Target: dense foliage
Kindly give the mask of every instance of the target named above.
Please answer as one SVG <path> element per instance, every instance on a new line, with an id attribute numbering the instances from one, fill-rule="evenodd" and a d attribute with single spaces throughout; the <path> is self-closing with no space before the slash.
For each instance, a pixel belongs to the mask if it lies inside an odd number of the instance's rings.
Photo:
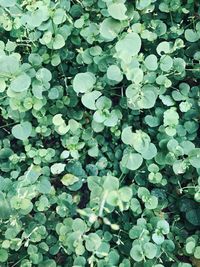
<path id="1" fill-rule="evenodd" d="M 200 266 L 200 153 L 198 132 L 200 115 L 200 12 L 199 1 L 191 0 L 56 0 L 0 0 L 0 160 L 0 266 L 38 267 L 88 267 L 183 267 Z"/>

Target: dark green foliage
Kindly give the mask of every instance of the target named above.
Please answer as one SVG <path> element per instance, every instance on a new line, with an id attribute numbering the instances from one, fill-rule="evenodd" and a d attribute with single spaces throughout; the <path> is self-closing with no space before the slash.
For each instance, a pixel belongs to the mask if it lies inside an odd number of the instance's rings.
<path id="1" fill-rule="evenodd" d="M 191 0 L 137 0 L 133 1 L 117 0 L 60 0 L 56 1 L 44 0 L 39 1 L 25 0 L 0 0 L 0 103 L 1 107 L 0 132 L 0 267 L 29 267 L 33 266 L 46 267 L 115 267 L 185 267 L 200 266 L 200 141 L 199 137 L 200 101 L 200 10 L 199 1 Z"/>

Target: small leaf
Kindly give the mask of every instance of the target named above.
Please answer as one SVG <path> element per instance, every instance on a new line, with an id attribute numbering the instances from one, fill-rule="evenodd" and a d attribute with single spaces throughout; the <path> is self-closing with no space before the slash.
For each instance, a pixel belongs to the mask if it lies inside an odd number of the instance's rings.
<path id="1" fill-rule="evenodd" d="M 15 125 L 12 129 L 12 135 L 16 138 L 23 141 L 27 140 L 30 135 L 31 135 L 32 129 L 32 124 L 29 122 L 22 122 L 19 124 Z"/>
<path id="2" fill-rule="evenodd" d="M 169 227 L 169 223 L 165 220 L 162 220 L 158 221 L 157 225 L 157 229 L 159 229 L 162 233 L 163 234 L 168 234 L 170 229 Z"/>
<path id="3" fill-rule="evenodd" d="M 61 34 L 57 34 L 55 37 L 54 41 L 53 42 L 53 48 L 56 50 L 62 48 L 64 45 L 65 47 L 65 42 L 64 38 Z"/>
<path id="4" fill-rule="evenodd" d="M 106 200 L 107 203 L 112 206 L 117 206 L 118 204 L 119 199 L 119 195 L 118 191 L 113 191 L 109 192 L 109 193 Z"/>
<path id="5" fill-rule="evenodd" d="M 150 242 L 148 242 L 144 244 L 144 248 L 143 246 L 145 256 L 149 259 L 151 259 L 155 258 L 155 257 L 157 253 L 157 246 L 154 244 Z"/>
<path id="6" fill-rule="evenodd" d="M 186 214 L 186 218 L 188 221 L 189 222 L 193 225 L 196 226 L 200 226 L 200 208 L 196 209 L 187 210 Z"/>
<path id="7" fill-rule="evenodd" d="M 163 234 L 158 231 L 156 231 L 152 236 L 153 241 L 157 244 L 160 245 L 163 243 L 165 238 L 164 238 Z"/>
<path id="8" fill-rule="evenodd" d="M 75 92 L 80 93 L 85 93 L 91 91 L 92 87 L 93 88 L 96 81 L 96 79 L 93 73 L 89 72 L 85 72 L 87 73 L 80 73 L 76 74 L 76 75 L 73 81 L 73 87 L 75 91 Z"/>
<path id="9" fill-rule="evenodd" d="M 120 187 L 119 192 L 118 190 L 120 200 L 124 202 L 129 202 L 131 199 L 133 194 L 132 189 L 126 186 L 121 188 Z"/>
<path id="10" fill-rule="evenodd" d="M 8 201 L 6 199 L 3 193 L 1 191 L 0 193 L 0 218 L 1 220 L 8 219 L 11 213 L 11 208 Z"/>
<path id="11" fill-rule="evenodd" d="M 30 86 L 31 82 L 31 78 L 26 74 L 24 73 L 22 74 L 21 74 L 15 78 L 15 79 L 11 81 L 10 88 L 13 91 L 19 93 L 26 91 Z"/>
<path id="12" fill-rule="evenodd" d="M 128 33 L 123 39 L 118 41 L 116 44 L 115 48 L 120 59 L 121 59 L 125 61 L 127 60 L 129 63 L 131 60 L 132 56 L 134 56 L 138 54 L 141 48 L 141 40 L 140 36 L 136 33 L 135 33 L 131 32 L 133 33 Z"/>
<path id="13" fill-rule="evenodd" d="M 145 59 L 144 63 L 147 69 L 151 71 L 154 71 L 158 68 L 157 57 L 153 54 L 149 55 L 145 58 Z"/>
<path id="14" fill-rule="evenodd" d="M 137 262 L 140 262 L 144 259 L 142 247 L 139 245 L 133 245 L 133 246 L 130 252 L 130 255 L 133 259 L 134 260 Z"/>
<path id="15" fill-rule="evenodd" d="M 103 20 L 103 21 L 100 25 L 100 33 L 103 38 L 107 41 L 111 41 L 115 39 L 120 31 L 121 29 L 121 23 L 118 21 L 111 18 L 107 18 Z"/>
<path id="16" fill-rule="evenodd" d="M 185 32 L 185 39 L 190 42 L 195 42 L 199 40 L 199 36 L 197 32 L 191 29 L 186 29 Z"/>
<path id="17" fill-rule="evenodd" d="M 194 257 L 197 259 L 200 259 L 200 246 L 197 246 L 195 249 L 194 253 Z"/>
<path id="18" fill-rule="evenodd" d="M 115 19 L 120 20 L 124 20 L 128 17 L 125 14 L 127 10 L 126 6 L 122 3 L 111 3 L 113 4 L 109 4 L 108 9 L 108 13 Z"/>
<path id="19" fill-rule="evenodd" d="M 85 246 L 87 250 L 91 252 L 94 251 L 95 251 L 100 247 L 101 243 L 101 238 L 95 233 L 90 233 L 86 238 Z"/>
<path id="20" fill-rule="evenodd" d="M 116 65 L 111 65 L 107 70 L 107 75 L 108 79 L 118 82 L 119 82 L 123 79 L 123 75 L 122 75 L 120 70 L 118 66 Z"/>
<path id="21" fill-rule="evenodd" d="M 188 158 L 189 156 L 189 161 L 192 166 L 196 168 L 200 168 L 200 148 L 198 148 L 191 150 L 189 153 Z"/>
<path id="22" fill-rule="evenodd" d="M 121 138 L 123 143 L 128 145 L 132 145 L 133 141 L 133 135 L 132 130 L 131 128 L 133 127 L 125 127 L 122 131 Z"/>
<path id="23" fill-rule="evenodd" d="M 51 168 L 51 173 L 54 175 L 62 173 L 64 171 L 66 164 L 60 163 L 56 163 L 52 165 Z"/>
<path id="24" fill-rule="evenodd" d="M 4 249 L 0 249 L 0 262 L 6 262 L 8 258 L 8 252 Z"/>
<path id="25" fill-rule="evenodd" d="M 101 92 L 97 91 L 93 91 L 91 92 L 86 93 L 82 96 L 81 100 L 84 106 L 88 108 L 89 109 L 94 110 L 98 109 L 97 108 L 95 104 L 96 100 L 101 96 Z"/>
<path id="26" fill-rule="evenodd" d="M 62 184 L 66 186 L 72 185 L 80 180 L 79 179 L 79 178 L 73 175 L 74 174 L 67 173 L 69 174 L 65 174 L 61 180 Z"/>
<path id="27" fill-rule="evenodd" d="M 143 159 L 141 155 L 137 153 L 133 153 L 132 152 L 128 153 L 124 155 L 123 156 L 121 162 L 122 166 L 130 170 L 135 170 L 137 169 L 142 165 Z"/>

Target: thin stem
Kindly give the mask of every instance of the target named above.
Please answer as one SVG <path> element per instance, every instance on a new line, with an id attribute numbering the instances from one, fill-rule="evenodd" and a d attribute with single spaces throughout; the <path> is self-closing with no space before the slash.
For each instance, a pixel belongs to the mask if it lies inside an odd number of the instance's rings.
<path id="1" fill-rule="evenodd" d="M 15 263 L 10 267 L 13 267 L 17 265 L 17 264 L 27 257 L 27 255 L 26 255 L 20 259 Z"/>
<path id="2" fill-rule="evenodd" d="M 16 122 L 12 123 L 6 125 L 0 126 L 0 129 L 3 128 L 16 124 Z"/>
<path id="3" fill-rule="evenodd" d="M 192 69 L 188 68 L 190 69 L 186 69 L 184 70 L 193 71 L 200 71 L 200 68 Z"/>
<path id="4" fill-rule="evenodd" d="M 99 213 L 99 217 L 102 217 L 103 215 L 103 211 L 105 204 L 106 199 L 108 195 L 108 191 L 106 190 L 103 195 L 102 200 L 100 204 Z"/>

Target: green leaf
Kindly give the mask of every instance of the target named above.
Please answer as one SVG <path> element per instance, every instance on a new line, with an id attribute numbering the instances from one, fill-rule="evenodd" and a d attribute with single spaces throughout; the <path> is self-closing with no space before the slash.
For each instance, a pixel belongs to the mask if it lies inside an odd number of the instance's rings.
<path id="1" fill-rule="evenodd" d="M 160 66 L 161 70 L 165 72 L 169 72 L 171 69 L 173 65 L 173 60 L 169 55 L 165 55 L 161 57 L 160 62 Z"/>
<path id="2" fill-rule="evenodd" d="M 133 212 L 133 213 L 140 214 L 142 213 L 142 209 L 139 201 L 137 198 L 132 198 L 131 200 L 130 207 Z"/>
<path id="3" fill-rule="evenodd" d="M 92 90 L 96 81 L 95 75 L 90 72 L 85 72 L 87 73 L 80 73 L 76 74 L 76 75 L 73 81 L 73 87 L 76 93 L 84 93 L 88 92 Z"/>
<path id="4" fill-rule="evenodd" d="M 93 91 L 91 92 L 85 93 L 81 98 L 82 104 L 89 109 L 94 110 L 98 109 L 97 108 L 95 104 L 96 100 L 101 96 L 101 92 L 97 91 Z"/>
<path id="5" fill-rule="evenodd" d="M 114 190 L 118 190 L 119 186 L 119 179 L 113 176 L 110 175 L 106 176 L 103 184 L 104 191 L 105 190 L 111 191 Z"/>
<path id="6" fill-rule="evenodd" d="M 53 22 L 57 25 L 61 24 L 61 23 L 65 22 L 66 18 L 66 14 L 64 9 L 58 8 L 54 11 L 56 12 L 53 14 Z"/>
<path id="7" fill-rule="evenodd" d="M 7 261 L 8 257 L 8 252 L 4 249 L 1 248 L 0 251 L 0 262 L 2 262 L 2 263 Z"/>
<path id="8" fill-rule="evenodd" d="M 107 75 L 108 79 L 115 81 L 119 83 L 123 78 L 123 76 L 118 66 L 116 65 L 111 65 L 107 70 Z"/>
<path id="9" fill-rule="evenodd" d="M 0 193 L 0 219 L 3 220 L 8 219 L 11 213 L 11 208 L 8 201 L 6 199 L 3 193 L 1 191 Z"/>
<path id="10" fill-rule="evenodd" d="M 186 218 L 188 221 L 189 222 L 193 225 L 195 226 L 199 226 L 200 224 L 200 209 L 198 208 L 196 209 L 192 209 L 187 211 L 186 214 Z"/>
<path id="11" fill-rule="evenodd" d="M 8 0 L 10 1 L 4 0 L 0 0 L 0 6 L 5 7 L 11 7 L 15 5 L 16 4 L 16 0 Z"/>
<path id="12" fill-rule="evenodd" d="M 196 168 L 200 168 L 200 148 L 196 148 L 192 150 L 191 150 L 188 155 L 190 164 L 194 167 Z"/>
<path id="13" fill-rule="evenodd" d="M 122 3 L 111 3 L 113 4 L 109 4 L 108 8 L 108 12 L 114 19 L 121 20 L 125 20 L 127 18 L 126 14 L 125 14 L 127 10 L 126 6 Z"/>
<path id="14" fill-rule="evenodd" d="M 186 247 L 185 248 L 187 253 L 191 255 L 192 254 L 193 254 L 195 249 L 196 243 L 192 241 L 186 243 Z"/>
<path id="15" fill-rule="evenodd" d="M 15 78 L 15 79 L 11 81 L 10 88 L 13 91 L 19 93 L 26 91 L 30 87 L 31 83 L 31 79 L 27 74 L 23 73 L 24 74 L 21 74 Z"/>
<path id="16" fill-rule="evenodd" d="M 143 200 L 143 202 L 146 202 L 150 197 L 150 193 L 148 189 L 144 187 L 140 187 L 139 186 L 138 191 L 137 193 L 139 198 Z"/>
<path id="17" fill-rule="evenodd" d="M 52 79 L 52 75 L 50 71 L 46 68 L 41 68 L 37 71 L 36 76 L 36 78 L 40 81 L 44 83 L 47 82 L 48 82 Z"/>
<path id="18" fill-rule="evenodd" d="M 79 232 L 83 233 L 87 231 L 87 226 L 85 222 L 81 219 L 80 218 L 76 218 L 73 222 L 72 227 L 73 231 L 81 231 Z"/>
<path id="19" fill-rule="evenodd" d="M 153 241 L 158 245 L 160 245 L 164 242 L 164 238 L 163 234 L 158 231 L 155 231 L 155 232 L 152 236 Z"/>
<path id="20" fill-rule="evenodd" d="M 186 63 L 182 58 L 175 58 L 173 64 L 175 70 L 180 73 L 185 71 Z"/>
<path id="21" fill-rule="evenodd" d="M 186 29 L 185 32 L 185 39 L 190 42 L 195 42 L 199 40 L 199 36 L 197 32 L 191 29 Z"/>
<path id="22" fill-rule="evenodd" d="M 103 258 L 107 256 L 108 256 L 108 255 L 110 248 L 110 244 L 105 242 L 102 242 L 100 246 L 97 250 L 95 254 L 96 254 L 98 258 Z"/>
<path id="23" fill-rule="evenodd" d="M 55 175 L 62 173 L 64 171 L 66 164 L 60 163 L 56 163 L 52 165 L 51 168 L 51 172 L 54 176 Z"/>
<path id="24" fill-rule="evenodd" d="M 30 135 L 31 135 L 32 129 L 32 125 L 31 123 L 26 121 L 27 122 L 21 122 L 21 123 L 14 126 L 13 125 L 12 131 L 12 135 L 16 138 L 23 141 L 27 140 Z"/>
<path id="25" fill-rule="evenodd" d="M 17 57 L 13 55 L 8 56 L 4 55 L 0 55 L 0 74 L 9 74 L 7 75 L 15 74 L 19 69 L 19 61 Z M 8 2 L 7 0 L 3 0 L 6 1 L 7 4 Z"/>
<path id="26" fill-rule="evenodd" d="M 136 2 L 136 7 L 138 10 L 142 10 L 146 8 L 151 4 L 151 0 L 140 0 Z"/>
<path id="27" fill-rule="evenodd" d="M 111 18 L 107 18 L 103 20 L 103 21 L 100 25 L 100 33 L 103 38 L 107 41 L 111 41 L 115 39 L 120 31 L 121 29 L 121 23 L 118 21 Z"/>
<path id="28" fill-rule="evenodd" d="M 93 252 L 97 250 L 98 250 L 99 246 L 100 248 L 101 242 L 101 238 L 95 233 L 90 233 L 86 238 L 85 246 L 88 251 Z"/>
<path id="29" fill-rule="evenodd" d="M 53 41 L 53 49 L 57 50 L 65 46 L 65 42 L 64 37 L 60 34 L 56 34 L 56 35 Z"/>
<path id="30" fill-rule="evenodd" d="M 155 104 L 157 96 L 156 92 L 155 91 L 155 87 L 148 85 L 143 86 L 143 88 L 139 88 L 133 85 L 131 85 L 127 87 L 126 91 L 126 95 L 128 99 L 128 107 L 129 107 L 134 110 L 143 109 L 147 109 L 152 108 Z"/>
<path id="31" fill-rule="evenodd" d="M 33 184 L 36 182 L 42 173 L 41 167 L 40 166 L 32 165 L 31 165 L 25 174 L 25 177 L 28 182 L 28 183 Z"/>
<path id="32" fill-rule="evenodd" d="M 141 154 L 143 158 L 144 159 L 149 160 L 153 158 L 157 155 L 157 150 L 156 146 L 152 143 L 150 143 L 148 149 L 142 152 Z"/>
<path id="33" fill-rule="evenodd" d="M 200 259 L 200 246 L 197 246 L 195 249 L 194 253 L 194 257 L 197 259 Z"/>
<path id="34" fill-rule="evenodd" d="M 148 70 L 153 71 L 157 70 L 158 67 L 157 58 L 154 54 L 150 54 L 152 55 L 148 55 L 145 59 L 144 63 L 145 65 Z"/>
<path id="35" fill-rule="evenodd" d="M 117 206 L 119 201 L 119 196 L 120 198 L 118 191 L 111 191 L 110 193 L 109 191 L 108 197 L 107 195 L 106 201 L 109 205 L 113 206 Z"/>
<path id="36" fill-rule="evenodd" d="M 121 138 L 123 143 L 128 145 L 132 145 L 133 143 L 133 135 L 132 130 L 131 128 L 133 127 L 125 127 L 122 131 Z"/>
<path id="37" fill-rule="evenodd" d="M 128 33 L 123 39 L 118 41 L 115 46 L 116 52 L 117 52 L 117 56 L 121 59 L 125 61 L 130 62 L 131 58 L 139 53 L 139 52 L 141 48 L 141 41 L 140 36 L 136 33 Z"/>
<path id="38" fill-rule="evenodd" d="M 38 265 L 40 267 L 56 267 L 57 264 L 56 263 L 53 259 L 48 259 L 44 261 L 41 261 L 43 262 Z"/>
<path id="39" fill-rule="evenodd" d="M 102 96 L 97 100 L 96 105 L 96 107 L 101 110 L 108 109 L 110 109 L 112 105 L 112 102 L 108 97 Z"/>
<path id="40" fill-rule="evenodd" d="M 118 111 L 116 110 L 112 110 L 106 117 L 104 121 L 104 125 L 108 127 L 113 127 L 117 125 L 119 117 L 120 116 Z"/>
<path id="41" fill-rule="evenodd" d="M 133 245 L 133 246 L 130 252 L 130 256 L 132 257 L 134 261 L 139 262 L 141 262 L 144 258 L 142 247 L 139 245 Z"/>
<path id="42" fill-rule="evenodd" d="M 156 208 L 158 205 L 158 198 L 156 196 L 153 196 L 149 197 L 149 198 L 145 203 L 145 207 L 150 210 L 155 209 L 156 209 Z"/>
<path id="43" fill-rule="evenodd" d="M 122 166 L 128 169 L 133 171 L 134 170 L 138 169 L 142 164 L 143 160 L 140 154 L 131 152 L 124 154 L 121 161 Z"/>
<path id="44" fill-rule="evenodd" d="M 164 41 L 160 43 L 159 44 L 156 49 L 156 50 L 158 54 L 158 55 L 167 54 L 171 52 L 171 43 L 166 41 Z"/>
<path id="45" fill-rule="evenodd" d="M 155 257 L 157 253 L 157 246 L 154 244 L 150 242 L 146 242 L 148 243 L 145 243 L 143 248 L 144 250 L 144 254 L 148 259 L 152 259 L 155 258 Z"/>
<path id="46" fill-rule="evenodd" d="M 45 177 L 42 177 L 37 185 L 37 189 L 39 193 L 45 194 L 49 194 L 51 190 L 51 184 L 49 180 Z"/>
<path id="47" fill-rule="evenodd" d="M 143 153 L 148 150 L 150 143 L 150 137 L 144 132 L 140 130 L 137 130 L 136 132 L 132 134 L 132 145 L 137 152 L 142 153 Z"/>
<path id="48" fill-rule="evenodd" d="M 77 182 L 80 181 L 78 180 L 80 179 L 72 174 L 66 174 L 62 177 L 61 181 L 63 185 L 67 186 L 72 185 Z"/>
<path id="49" fill-rule="evenodd" d="M 133 193 L 132 194 L 132 189 L 128 187 L 123 187 L 119 189 L 119 192 L 118 190 L 120 200 L 124 202 L 129 202 L 131 200 Z"/>
<path id="50" fill-rule="evenodd" d="M 54 115 L 54 116 L 52 120 L 53 124 L 57 126 L 59 126 L 65 123 L 65 122 L 62 117 L 62 114 L 58 114 Z"/>
<path id="51" fill-rule="evenodd" d="M 179 116 L 174 107 L 173 107 L 169 109 L 164 112 L 164 126 L 169 126 L 167 125 L 173 126 L 178 124 L 179 120 Z"/>
<path id="52" fill-rule="evenodd" d="M 27 24 L 32 28 L 34 28 L 39 27 L 42 23 L 44 21 L 48 19 L 48 11 L 47 7 L 43 7 L 45 6 L 38 8 L 37 9 L 32 11 L 31 14 L 32 15 L 27 16 L 26 19 Z"/>
<path id="53" fill-rule="evenodd" d="M 133 73 L 132 71 L 132 76 L 129 78 L 132 82 L 136 84 L 140 84 L 143 80 L 144 76 L 143 70 L 139 68 L 134 68 Z"/>
<path id="54" fill-rule="evenodd" d="M 162 233 L 163 234 L 168 234 L 170 230 L 169 225 L 169 223 L 165 220 L 159 220 L 157 224 L 157 229 L 159 229 Z"/>

